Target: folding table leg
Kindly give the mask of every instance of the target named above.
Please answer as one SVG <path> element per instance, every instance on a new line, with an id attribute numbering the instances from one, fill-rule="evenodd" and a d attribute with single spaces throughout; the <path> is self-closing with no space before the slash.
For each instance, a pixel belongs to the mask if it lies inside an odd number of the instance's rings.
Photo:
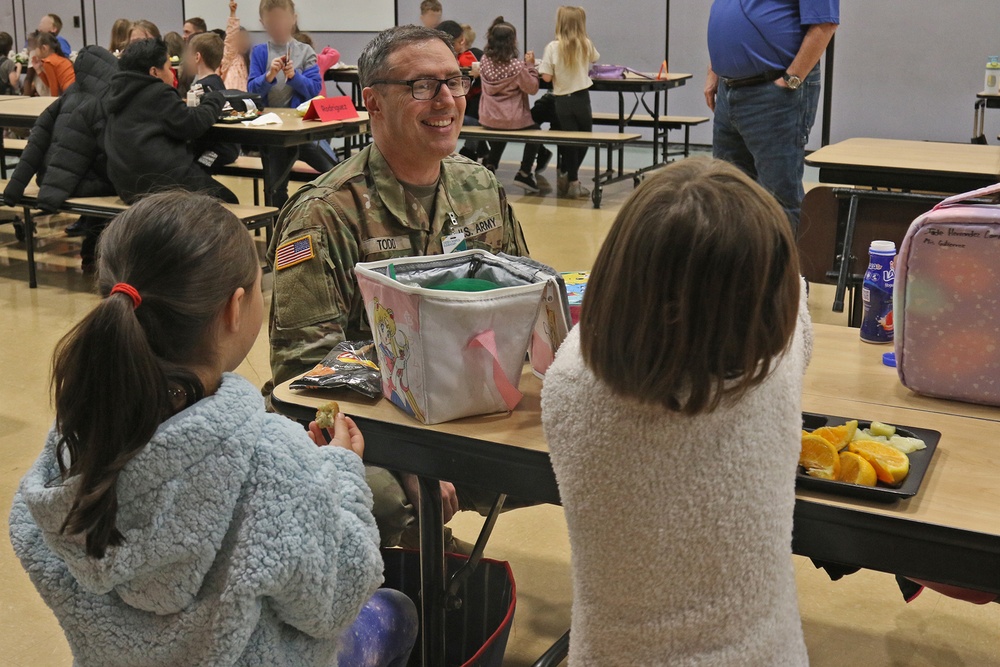
<path id="1" fill-rule="evenodd" d="M 860 199 L 857 194 L 851 194 L 849 202 L 849 208 L 842 241 L 843 245 L 840 260 L 836 290 L 832 310 L 839 313 L 844 311 L 845 294 L 848 284 L 852 248 L 859 203 Z"/>
<path id="2" fill-rule="evenodd" d="M 24 209 L 24 233 L 27 253 L 27 257 L 29 278 L 29 288 L 37 288 L 37 283 L 36 266 L 34 252 L 35 235 L 34 225 L 31 210 L 27 205 Z"/>
<path id="3" fill-rule="evenodd" d="M 565 634 L 550 647 L 533 665 L 533 667 L 554 667 L 562 662 L 568 655 L 570 636 L 570 632 L 568 629 Z"/>
<path id="4" fill-rule="evenodd" d="M 601 162 L 601 149 L 598 145 L 594 151 L 595 155 L 595 166 L 594 189 L 592 194 L 593 208 L 600 209 L 602 198 L 602 185 Z"/>
<path id="5" fill-rule="evenodd" d="M 422 665 L 428 666 L 445 666 L 445 606 L 446 566 L 445 562 L 443 512 L 439 480 L 419 477 L 419 526 L 421 546 L 420 558 L 421 570 L 421 598 L 420 603 L 422 638 Z"/>
<path id="6" fill-rule="evenodd" d="M 273 192 L 276 181 L 283 181 L 287 182 L 295 162 L 298 158 L 298 148 L 294 146 L 292 147 L 273 147 L 261 146 L 261 155 L 263 171 L 264 195 L 264 202 L 266 206 L 273 206 Z M 282 151 L 287 163 L 284 167 L 282 173 L 278 175 L 278 179 L 275 179 L 270 167 L 273 153 L 277 153 L 278 151 Z"/>

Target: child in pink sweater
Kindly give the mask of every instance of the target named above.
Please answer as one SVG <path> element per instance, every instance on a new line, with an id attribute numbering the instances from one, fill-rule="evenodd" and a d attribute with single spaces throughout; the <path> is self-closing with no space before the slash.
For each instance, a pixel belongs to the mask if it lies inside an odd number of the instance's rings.
<path id="1" fill-rule="evenodd" d="M 532 118 L 528 100 L 529 95 L 537 93 L 539 89 L 539 77 L 533 52 L 527 52 L 523 61 L 519 59 L 516 30 L 513 25 L 498 16 L 488 31 L 486 45 L 480 68 L 483 92 L 480 104 L 480 123 L 486 128 L 502 130 L 538 129 Z M 528 192 L 539 193 L 539 187 L 532 173 L 532 167 L 538 157 L 536 172 L 541 172 L 547 164 L 552 153 L 539 144 L 525 144 L 520 170 L 514 180 Z M 485 161 L 487 167 L 495 172 L 507 143 L 491 141 L 489 153 Z"/>
<path id="2" fill-rule="evenodd" d="M 227 89 L 247 91 L 247 87 L 249 64 L 249 54 L 252 45 L 249 34 L 241 25 L 236 13 L 238 6 L 236 0 L 229 0 L 230 15 L 227 23 L 222 62 L 220 66 L 220 74 Z"/>

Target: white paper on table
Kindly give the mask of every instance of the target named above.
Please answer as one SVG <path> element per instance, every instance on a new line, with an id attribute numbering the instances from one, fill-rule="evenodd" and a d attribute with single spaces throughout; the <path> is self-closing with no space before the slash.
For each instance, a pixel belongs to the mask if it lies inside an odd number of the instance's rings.
<path id="1" fill-rule="evenodd" d="M 275 124 L 283 124 L 282 119 L 276 113 L 270 112 L 255 119 L 248 121 L 243 121 L 242 124 L 246 126 L 261 126 Z"/>

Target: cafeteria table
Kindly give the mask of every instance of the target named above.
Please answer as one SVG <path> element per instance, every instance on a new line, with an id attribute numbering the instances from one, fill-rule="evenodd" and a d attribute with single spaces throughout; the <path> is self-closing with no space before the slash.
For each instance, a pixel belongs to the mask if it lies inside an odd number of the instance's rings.
<path id="1" fill-rule="evenodd" d="M 653 119 L 653 164 L 641 169 L 638 173 L 660 166 L 667 156 L 666 129 L 661 123 L 661 117 L 666 115 L 667 105 L 666 91 L 685 85 L 692 75 L 685 73 L 668 73 L 657 79 L 657 74 L 653 73 L 642 76 L 629 73 L 626 78 L 616 79 L 594 79 L 591 92 L 616 92 L 618 100 L 619 132 L 625 133 L 629 121 L 642 106 Z M 341 94 L 350 96 L 358 109 L 363 108 L 359 75 L 356 66 L 338 69 L 332 68 L 325 73 L 325 80 L 333 82 Z M 635 94 L 635 101 L 630 110 L 626 111 L 626 98 L 627 94 Z M 619 173 L 623 171 L 624 148 L 619 150 Z M 645 98 L 646 93 L 651 93 L 653 96 L 652 107 Z M 551 84 L 543 81 L 540 86 L 544 89 L 551 88 Z M 350 86 L 350 93 L 340 86 L 345 84 Z M 612 165 L 609 157 L 608 166 Z M 661 137 L 663 144 L 661 152 Z"/>
<path id="2" fill-rule="evenodd" d="M 918 396 L 900 385 L 895 370 L 880 365 L 885 347 L 861 343 L 856 329 L 831 325 L 814 325 L 814 353 L 804 381 L 803 411 L 937 430 L 943 435 L 919 492 L 914 498 L 886 504 L 806 490 L 797 492 L 793 549 L 796 554 L 836 563 L 1000 593 L 1000 459 L 996 454 L 1000 429 L 1000 409 Z M 445 597 L 443 531 L 438 480 L 447 480 L 534 502 L 559 503 L 559 495 L 541 424 L 541 382 L 527 368 L 520 384 L 525 397 L 513 413 L 470 418 L 432 426 L 420 425 L 384 399 L 369 401 L 342 392 L 290 390 L 288 381 L 275 389 L 271 400 L 276 410 L 300 421 L 311 420 L 318 406 L 334 397 L 343 411 L 355 418 L 366 437 L 365 462 L 417 475 L 421 481 L 422 608 L 424 665 L 443 665 Z"/>
<path id="3" fill-rule="evenodd" d="M 836 195 L 848 199 L 849 204 L 844 224 L 837 268 L 837 286 L 833 307 L 836 312 L 843 312 L 845 293 L 848 287 L 851 257 L 859 205 L 862 200 L 905 201 L 923 201 L 930 208 L 946 196 L 965 192 L 996 184 L 1000 179 L 1000 147 L 983 145 L 868 138 L 852 138 L 823 147 L 807 156 L 805 164 L 819 168 L 819 181 L 850 186 L 833 190 Z M 878 188 L 891 190 L 886 193 Z M 919 194 L 911 191 L 927 191 Z"/>
<path id="4" fill-rule="evenodd" d="M 256 126 L 239 123 L 215 123 L 203 137 L 214 141 L 235 143 L 253 146 L 290 148 L 316 141 L 340 138 L 367 132 L 368 114 L 360 111 L 358 118 L 338 121 L 306 121 L 292 108 L 266 108 L 264 112 L 273 112 L 283 120 L 282 124 Z M 30 128 L 41 114 L 56 98 L 50 97 L 33 97 L 0 102 L 0 127 Z M 273 179 L 268 168 L 268 151 L 261 151 L 266 206 L 272 204 L 271 189 Z M 0 138 L 0 156 L 3 149 L 2 138 Z M 288 165 L 289 173 L 295 161 L 291 161 Z M 5 168 L 0 177 L 6 178 Z"/>

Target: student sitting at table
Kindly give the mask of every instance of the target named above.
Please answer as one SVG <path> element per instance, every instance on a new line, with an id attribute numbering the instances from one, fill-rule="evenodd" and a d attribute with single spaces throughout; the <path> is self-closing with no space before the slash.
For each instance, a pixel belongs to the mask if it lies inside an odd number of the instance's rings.
<path id="1" fill-rule="evenodd" d="M 803 376 L 811 354 L 811 330 L 794 237 L 783 211 L 774 198 L 735 167 L 720 161 L 692 158 L 671 165 L 645 180 L 622 207 L 591 272 L 579 325 L 570 334 L 547 373 L 542 395 L 542 417 L 569 529 L 574 588 L 569 666 L 627 664 L 798 667 L 809 665 L 797 603 L 791 546 L 796 470 L 799 457 Z"/>
<path id="2" fill-rule="evenodd" d="M 213 32 L 205 32 L 196 34 L 190 38 L 184 51 L 183 66 L 185 76 L 191 80 L 191 86 L 200 86 L 201 94 L 227 90 L 225 84 L 217 72 L 222 59 L 224 44 L 222 39 Z M 208 141 L 194 141 L 193 149 L 199 163 L 215 173 L 222 167 L 232 163 L 238 158 L 240 150 L 237 144 Z"/>
<path id="3" fill-rule="evenodd" d="M 416 610 L 409 598 L 397 591 L 381 589 L 383 566 L 362 457 L 365 442 L 355 423 L 341 414 L 324 434 L 313 421 L 308 432 L 289 419 L 266 412 L 258 388 L 233 371 L 243 363 L 261 328 L 264 310 L 258 254 L 244 225 L 214 199 L 171 191 L 146 198 L 111 222 L 102 237 L 97 285 L 102 300 L 60 342 L 54 355 L 53 382 L 56 417 L 41 454 L 19 485 L 9 520 L 11 543 L 33 583 L 60 622 L 77 664 L 116 667 L 143 665 L 322 666 L 405 666 L 417 632 Z"/>
<path id="4" fill-rule="evenodd" d="M 58 97 L 71 85 L 75 82 L 75 74 L 72 61 L 64 54 L 55 34 L 38 32 L 36 36 L 36 40 L 40 65 L 37 76 L 44 82 L 50 96 Z"/>
<path id="5" fill-rule="evenodd" d="M 106 102 L 108 117 L 105 144 L 108 156 L 108 173 L 122 199 L 130 203 L 143 194 L 171 188 L 178 188 L 210 194 L 230 203 L 238 203 L 237 197 L 227 188 L 213 179 L 206 168 L 198 163 L 190 142 L 203 136 L 218 119 L 224 102 L 220 92 L 204 94 L 198 107 L 188 107 L 172 86 L 173 74 L 164 42 L 158 38 L 132 42 L 121 55 L 119 62 L 120 72 L 113 77 L 111 94 Z"/>
<path id="6" fill-rule="evenodd" d="M 260 18 L 268 36 L 268 42 L 254 46 L 251 56 L 248 91 L 260 95 L 267 107 L 296 107 L 319 94 L 322 88 L 315 50 L 293 38 L 297 19 L 293 0 L 261 0 L 259 8 Z M 271 204 L 280 208 L 288 198 L 289 167 L 298 158 L 322 174 L 336 165 L 337 160 L 316 142 L 294 148 L 266 147 L 261 150 L 267 153 L 269 169 L 271 173 Z"/>
<path id="7" fill-rule="evenodd" d="M 129 19 L 119 18 L 113 24 L 110 35 L 108 50 L 117 57 L 124 48 L 129 44 L 132 27 L 132 23 Z"/>
<path id="8" fill-rule="evenodd" d="M 68 57 L 72 54 L 72 49 L 68 41 L 60 34 L 64 23 L 58 15 L 49 13 L 43 16 L 38 24 L 37 31 L 41 33 L 53 35 L 59 43 L 62 53 Z"/>
<path id="9" fill-rule="evenodd" d="M 133 22 L 132 21 L 129 42 L 136 41 L 143 39 L 161 39 L 161 34 L 157 26 L 153 22 L 143 19 L 141 19 Z"/>
<path id="10" fill-rule="evenodd" d="M 228 90 L 247 90 L 250 55 L 252 44 L 248 32 L 241 24 L 237 15 L 238 3 L 234 0 L 230 0 L 229 5 L 230 13 L 227 22 L 222 61 L 220 65 L 220 74 Z"/>
<path id="11" fill-rule="evenodd" d="M 7 95 L 16 95 L 20 89 L 20 82 L 21 66 L 8 56 L 13 47 L 13 39 L 11 35 L 5 32 L 0 32 L 0 94 Z"/>
<path id="12" fill-rule="evenodd" d="M 523 61 L 519 58 L 516 28 L 499 16 L 490 27 L 480 71 L 483 84 L 483 94 L 480 110 L 480 121 L 485 128 L 507 130 L 538 129 L 531 116 L 528 97 L 539 91 L 539 78 L 535 63 L 534 53 L 529 51 Z M 539 193 L 539 186 L 533 175 L 537 156 L 540 171 L 551 156 L 549 150 L 540 155 L 540 144 L 527 143 L 524 147 L 520 169 L 514 178 L 515 182 L 530 193 Z M 506 142 L 493 141 L 485 163 L 488 168 L 495 172 L 506 147 Z"/>

